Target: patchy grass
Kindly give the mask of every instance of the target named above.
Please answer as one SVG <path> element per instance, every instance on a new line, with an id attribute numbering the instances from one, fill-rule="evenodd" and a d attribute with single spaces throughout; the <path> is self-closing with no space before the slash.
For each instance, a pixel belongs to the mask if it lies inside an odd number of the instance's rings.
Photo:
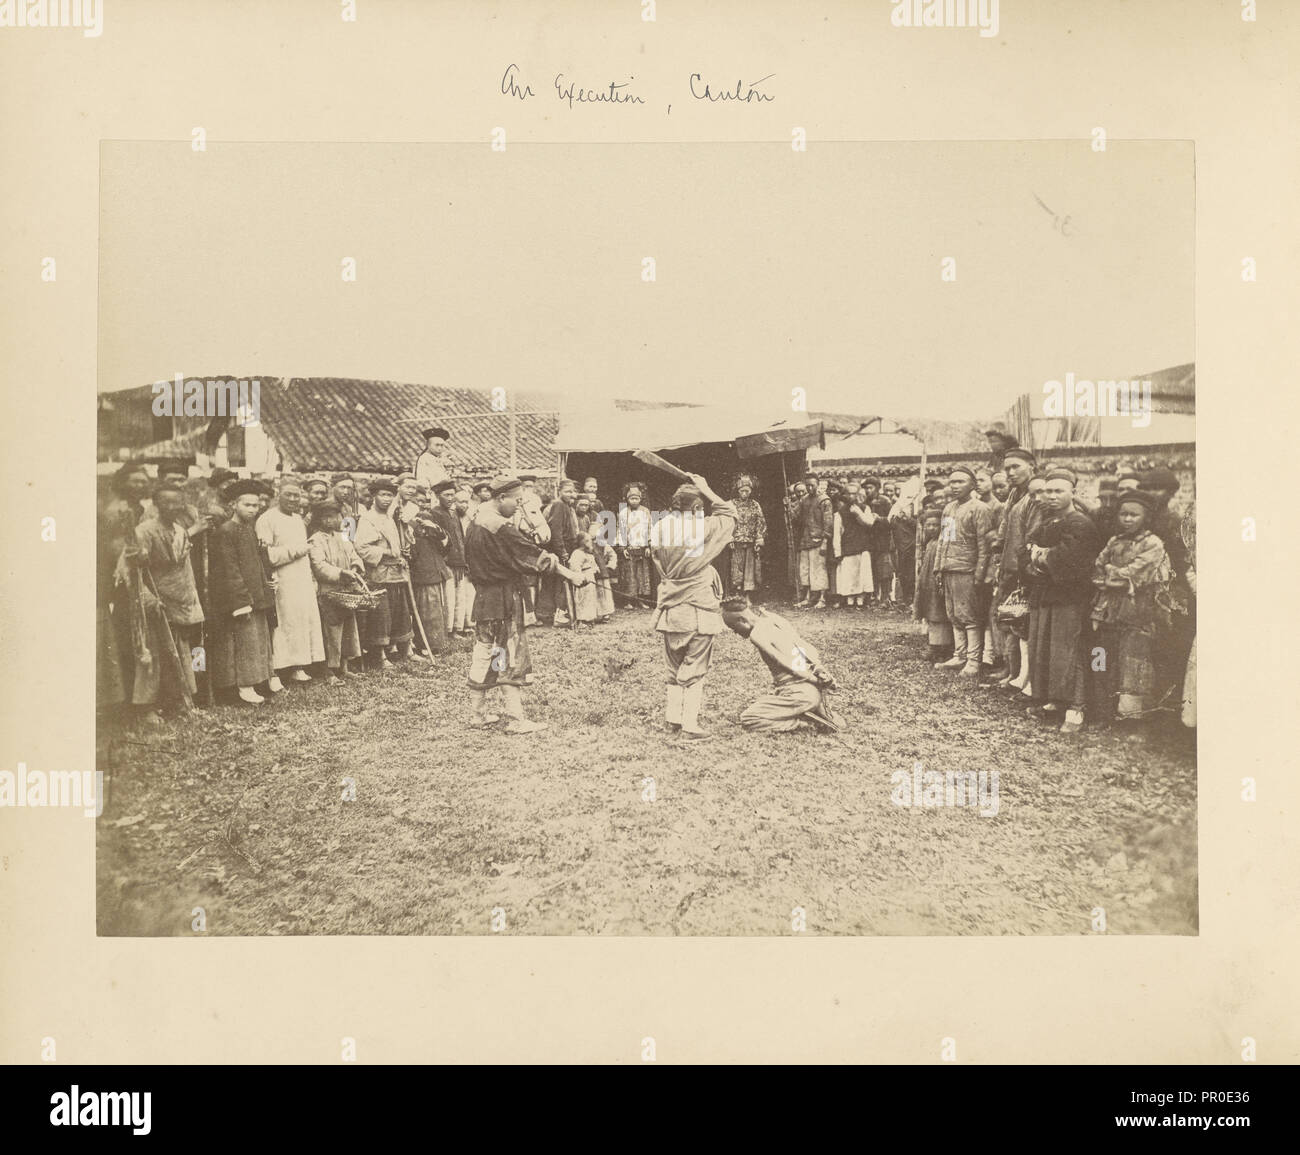
<path id="1" fill-rule="evenodd" d="M 507 934 L 786 934 L 794 906 L 804 908 L 808 934 L 1085 934 L 1095 906 L 1105 908 L 1109 933 L 1196 934 L 1196 779 L 1190 741 L 1170 723 L 1136 736 L 1089 729 L 1073 739 L 1023 717 L 1024 698 L 964 687 L 928 666 L 917 627 L 898 613 L 869 611 L 787 612 L 836 673 L 845 733 L 744 734 L 735 717 L 770 681 L 751 645 L 729 633 L 718 638 L 703 716 L 715 740 L 683 748 L 661 732 L 663 654 L 648 611 L 620 611 L 611 624 L 586 633 L 539 629 L 529 631 L 538 683 L 525 691 L 525 708 L 551 728 L 528 738 L 464 729 L 468 641 L 430 667 L 354 677 L 343 689 L 292 687 L 263 708 L 217 707 L 165 725 L 102 737 L 111 794 L 98 827 L 98 922 L 101 935 L 191 935 L 192 907 L 204 907 L 208 934 L 489 934 L 492 908 L 504 909 Z M 998 770 L 1000 813 L 989 819 L 968 808 L 904 809 L 891 803 L 891 774 L 920 760 L 928 770 Z M 342 779 L 355 779 L 356 801 L 342 802 Z M 656 801 L 642 801 L 646 777 L 655 778 Z"/>

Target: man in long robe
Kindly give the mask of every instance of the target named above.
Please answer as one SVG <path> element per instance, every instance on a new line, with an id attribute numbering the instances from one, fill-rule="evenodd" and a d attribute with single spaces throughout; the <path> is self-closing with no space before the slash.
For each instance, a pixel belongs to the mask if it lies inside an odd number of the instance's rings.
<path id="1" fill-rule="evenodd" d="M 191 536 L 185 523 L 188 507 L 180 487 L 172 482 L 162 482 L 153 492 L 153 516 L 142 519 L 135 529 L 139 560 L 150 579 L 142 595 L 147 604 L 155 593 L 162 612 L 161 619 L 153 621 L 153 634 L 157 638 L 156 661 L 146 667 L 137 667 L 134 701 L 156 703 L 162 710 L 189 709 L 195 689 L 193 653 L 201 638 L 198 626 L 205 620 L 191 563 Z"/>
<path id="2" fill-rule="evenodd" d="M 449 616 L 446 595 L 452 576 L 446 561 L 449 538 L 447 529 L 437 518 L 436 503 L 428 493 L 420 489 L 417 496 L 418 513 L 410 528 L 412 538 L 408 560 L 416 619 L 423 633 L 417 631 L 416 645 L 421 646 L 427 641 L 427 652 L 430 657 L 442 654 L 447 649 Z M 447 501 L 455 483 L 449 480 L 440 484 Z"/>
<path id="3" fill-rule="evenodd" d="M 894 569 L 892 536 L 888 520 L 891 504 L 880 495 L 880 482 L 877 477 L 869 476 L 862 482 L 865 493 L 865 508 L 870 510 L 874 516 L 867 533 L 869 558 L 871 567 L 873 592 L 871 600 L 882 605 L 892 604 Z"/>
<path id="4" fill-rule="evenodd" d="M 310 682 L 312 678 L 303 667 L 325 660 L 326 654 L 308 548 L 307 528 L 300 513 L 305 501 L 302 488 L 296 482 L 286 481 L 281 485 L 277 505 L 261 515 L 256 524 L 258 540 L 266 550 L 269 563 L 274 573 L 276 624 L 272 634 L 272 663 L 276 670 L 292 670 L 289 680 L 300 683 Z"/>
<path id="5" fill-rule="evenodd" d="M 210 541 L 209 595 L 211 621 L 209 670 L 215 691 L 237 689 L 239 699 L 251 705 L 260 705 L 266 700 L 255 687 L 265 683 L 273 694 L 281 688 L 272 665 L 272 642 L 267 613 L 274 603 L 275 590 L 266 579 L 254 523 L 258 515 L 257 481 L 236 481 L 222 491 L 233 516 L 219 524 Z"/>
<path id="6" fill-rule="evenodd" d="M 796 603 L 797 608 L 815 608 L 826 605 L 825 599 L 829 590 L 829 576 L 827 571 L 825 551 L 827 538 L 833 533 L 833 511 L 824 493 L 818 491 L 816 477 L 811 473 L 804 479 L 809 488 L 796 516 L 798 556 L 798 588 L 801 594 L 806 592 L 806 599 Z"/>
<path id="7" fill-rule="evenodd" d="M 1102 546 L 1093 521 L 1074 507 L 1075 475 L 1069 469 L 1057 468 L 1047 471 L 1042 495 L 1043 521 L 1028 534 L 1020 553 L 1020 570 L 1028 579 L 1030 614 L 1029 641 L 1030 680 L 1034 705 L 1028 708 L 1029 716 L 1055 718 L 1065 709 L 1061 733 L 1072 733 L 1082 729 L 1087 693 L 1087 633 L 1085 625 L 1093 595 L 1093 565 Z"/>
<path id="8" fill-rule="evenodd" d="M 466 631 L 468 622 L 464 591 L 466 572 L 464 556 L 464 527 L 455 508 L 457 488 L 454 482 L 448 481 L 435 485 L 432 505 L 429 516 L 443 530 L 446 540 L 442 547 L 443 564 L 446 571 L 442 594 L 445 621 L 444 633 L 449 636 Z M 458 595 L 462 604 L 457 604 Z"/>
<path id="9" fill-rule="evenodd" d="M 561 479 L 558 496 L 546 507 L 545 516 L 550 536 L 549 547 L 563 566 L 567 564 L 569 556 L 575 546 L 579 529 L 574 509 L 577 493 L 576 483 L 567 479 Z M 541 574 L 535 612 L 538 622 L 547 626 L 554 625 L 557 611 L 568 613 L 568 594 L 564 579 L 556 571 Z"/>
<path id="10" fill-rule="evenodd" d="M 97 706 L 102 709 L 132 702 L 132 685 L 137 662 L 146 654 L 152 662 L 140 593 L 141 575 L 135 561 L 139 553 L 134 529 L 144 517 L 144 505 L 151 483 L 142 462 L 124 464 L 112 479 L 112 496 L 97 515 L 98 566 L 97 571 Z M 115 719 L 121 715 L 114 710 L 106 716 Z"/>
<path id="11" fill-rule="evenodd" d="M 704 680 L 710 666 L 714 637 L 726 628 L 720 612 L 721 579 L 711 563 L 731 542 L 736 518 L 735 506 L 716 495 L 702 475 L 691 474 L 693 484 L 682 484 L 673 495 L 671 516 L 657 521 L 650 533 L 651 555 L 659 580 L 654 630 L 662 634 L 667 672 L 665 717 L 669 726 L 689 742 L 710 737 L 699 725 L 698 716 L 703 700 Z M 703 513 L 705 498 L 712 504 L 711 514 L 706 518 Z"/>
<path id="12" fill-rule="evenodd" d="M 630 482 L 623 488 L 623 500 L 618 515 L 615 543 L 617 556 L 618 592 L 631 599 L 637 599 L 633 603 L 648 601 L 653 595 L 652 565 L 649 554 L 650 515 L 643 503 L 645 489 L 640 483 Z"/>
<path id="13" fill-rule="evenodd" d="M 471 490 L 463 486 L 456 491 L 453 509 L 455 523 L 459 528 L 459 536 L 451 548 L 448 564 L 453 574 L 454 588 L 454 632 L 459 636 L 474 636 L 472 610 L 475 592 L 464 555 L 465 537 L 473 520 Z"/>
<path id="14" fill-rule="evenodd" d="M 504 701 L 507 733 L 526 734 L 546 729 L 545 723 L 525 719 L 520 690 L 532 668 L 524 620 L 526 578 L 534 573 L 563 576 L 580 583 L 580 577 L 565 569 L 554 555 L 544 551 L 512 524 L 521 483 L 517 477 L 499 477 L 491 483 L 490 498 L 480 505 L 466 533 L 465 556 L 475 595 L 472 613 L 475 637 L 468 680 L 474 703 L 471 727 L 494 725 L 501 717 L 488 711 L 487 696 L 490 689 L 500 688 Z"/>
<path id="15" fill-rule="evenodd" d="M 1030 495 L 1029 488 L 1036 466 L 1036 459 L 1031 452 L 1020 447 L 1014 447 L 1004 452 L 1004 468 L 1009 486 L 1000 533 L 1000 560 L 998 568 L 998 581 L 992 601 L 994 613 L 1024 581 L 1019 568 L 1020 550 L 1027 536 L 1037 525 L 1042 516 L 1039 508 Z M 1007 665 L 1006 675 L 998 683 L 1000 687 L 1021 690 L 1028 678 L 1027 620 L 1022 628 L 1010 627 L 1003 629 L 1004 655 Z"/>

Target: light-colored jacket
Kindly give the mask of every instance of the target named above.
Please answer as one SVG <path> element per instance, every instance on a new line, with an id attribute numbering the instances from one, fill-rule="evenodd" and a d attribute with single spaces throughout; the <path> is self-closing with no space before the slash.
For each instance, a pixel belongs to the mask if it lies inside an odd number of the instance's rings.
<path id="1" fill-rule="evenodd" d="M 363 512 L 358 519 L 355 544 L 356 551 L 366 566 L 366 578 L 368 582 L 382 584 L 399 584 L 405 582 L 409 573 L 408 564 L 402 552 L 402 542 L 399 527 L 388 514 L 371 509 Z"/>

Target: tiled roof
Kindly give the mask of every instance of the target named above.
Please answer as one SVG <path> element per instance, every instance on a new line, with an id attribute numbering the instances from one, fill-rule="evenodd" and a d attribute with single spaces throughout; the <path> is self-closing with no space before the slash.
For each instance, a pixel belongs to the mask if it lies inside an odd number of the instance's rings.
<path id="1" fill-rule="evenodd" d="M 261 422 L 288 466 L 298 471 L 339 469 L 391 472 L 409 468 L 423 448 L 421 430 L 426 423 L 445 427 L 452 435 L 445 454 L 450 464 L 472 472 L 502 470 L 510 464 L 510 415 L 493 412 L 491 390 L 338 378 L 295 378 L 261 381 Z M 555 414 L 535 412 L 526 400 L 507 395 L 508 403 L 515 407 L 516 467 L 553 470 L 556 460 L 553 446 L 557 425 Z"/>

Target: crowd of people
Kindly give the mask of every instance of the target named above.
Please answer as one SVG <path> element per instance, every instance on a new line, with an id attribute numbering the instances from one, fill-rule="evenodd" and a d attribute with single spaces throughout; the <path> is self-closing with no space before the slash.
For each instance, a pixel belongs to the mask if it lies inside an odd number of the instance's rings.
<path id="1" fill-rule="evenodd" d="M 445 465 L 446 431 L 432 426 L 413 471 L 360 485 L 350 474 L 281 478 L 278 485 L 219 469 L 195 479 L 185 461 L 163 461 L 154 479 L 141 462 L 123 464 L 99 513 L 98 683 L 100 708 L 132 707 L 147 717 L 186 711 L 199 699 L 262 705 L 290 682 L 340 684 L 351 674 L 435 661 L 459 637 L 474 639 L 469 684 L 475 698 L 471 724 L 493 724 L 486 691 L 502 689 L 508 730 L 530 732 L 542 724 L 525 720 L 518 692 L 533 679 L 525 631 L 537 627 L 598 628 L 625 607 L 653 609 L 668 668 L 667 721 L 676 734 L 699 739 L 698 713 L 714 635 L 728 627 L 753 642 L 776 679 L 772 696 L 741 719 L 751 729 L 787 729 L 803 718 L 836 728 L 820 693 L 834 681 L 790 623 L 764 606 L 765 580 L 766 517 L 751 474 L 734 476 L 726 499 L 697 476 L 673 495 L 673 512 L 699 519 L 697 538 L 671 541 L 640 480 L 625 483 L 616 502 L 603 500 L 596 478 L 560 479 L 547 500 L 532 473 L 480 481 L 452 478 Z M 1177 700 L 1189 725 L 1195 725 L 1194 507 L 1179 519 L 1169 508 L 1179 482 L 1169 470 L 1129 473 L 1102 485 L 1099 504 L 1084 504 L 1070 469 L 1043 465 L 1001 430 L 992 430 L 987 464 L 949 469 L 945 478 L 804 477 L 789 488 L 783 503 L 796 608 L 841 611 L 909 607 L 927 637 L 929 662 L 977 685 L 1023 694 L 1033 717 L 1060 718 L 1064 733 L 1081 729 L 1085 713 L 1100 721 L 1141 719 Z"/>
<path id="2" fill-rule="evenodd" d="M 1178 515 L 1170 505 L 1181 486 L 1173 471 L 1161 468 L 1103 478 L 1096 503 L 1083 502 L 1074 470 L 1041 462 L 1001 429 L 987 432 L 992 458 L 980 467 L 956 466 L 943 477 L 912 478 L 900 485 L 868 476 L 827 478 L 811 473 L 791 487 L 785 503 L 798 549 L 797 606 L 815 609 L 908 605 L 925 630 L 933 666 L 979 685 L 1025 696 L 1030 717 L 1061 720 L 1062 733 L 1078 732 L 1087 713 L 1094 721 L 1129 723 L 1175 707 L 1186 725 L 1195 726 L 1195 506 Z"/>

